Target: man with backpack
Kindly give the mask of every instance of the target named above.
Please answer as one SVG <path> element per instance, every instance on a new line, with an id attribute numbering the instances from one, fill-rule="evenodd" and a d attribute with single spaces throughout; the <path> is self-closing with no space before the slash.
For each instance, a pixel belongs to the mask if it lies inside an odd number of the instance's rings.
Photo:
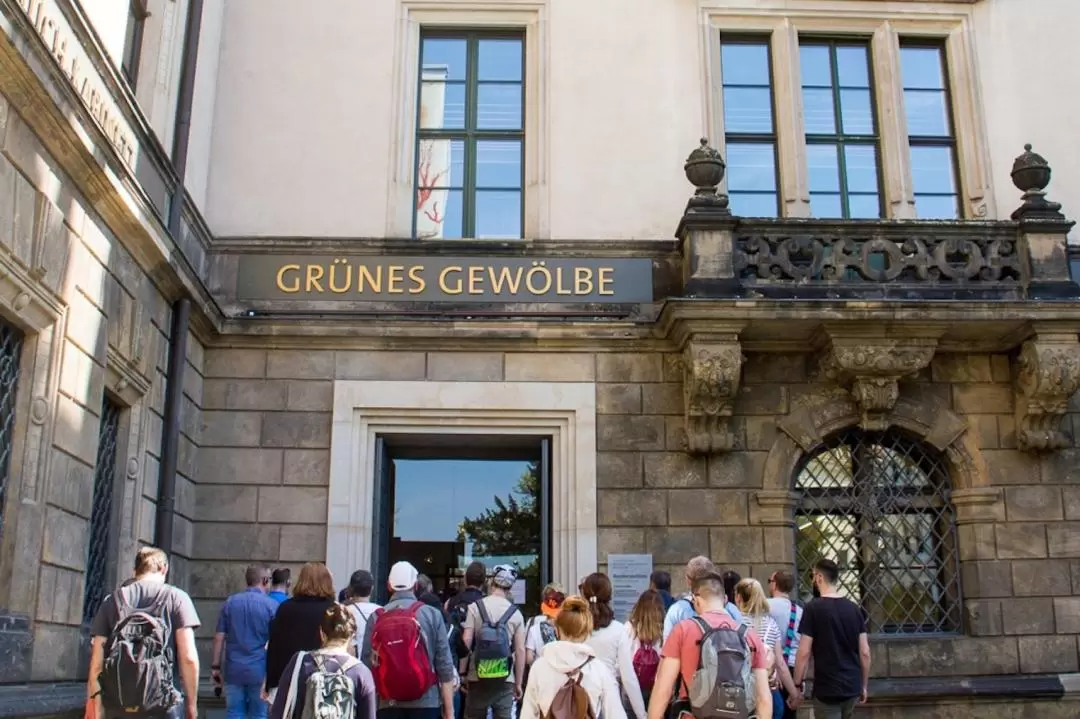
<path id="1" fill-rule="evenodd" d="M 696 616 L 679 622 L 664 643 L 663 656 L 653 688 L 648 711 L 648 719 L 666 719 L 672 697 L 678 689 L 674 716 L 688 714 L 697 719 L 769 719 L 772 715 L 772 698 L 768 680 L 768 660 L 764 645 L 754 631 L 732 618 L 725 608 L 727 600 L 722 577 L 714 572 L 695 578 L 690 592 Z"/>
<path id="2" fill-rule="evenodd" d="M 201 623 L 188 594 L 165 582 L 169 567 L 166 552 L 154 547 L 142 547 L 135 556 L 134 579 L 104 599 L 91 624 L 91 652 L 88 681 L 88 704 L 98 702 L 93 715 L 102 719 L 143 719 L 197 719 L 199 663 L 194 633 Z M 183 694 L 177 690 L 174 680 L 178 673 Z"/>
<path id="3" fill-rule="evenodd" d="M 666 641 L 675 626 L 685 619 L 693 618 L 696 614 L 691 595 L 687 594 L 682 596 L 671 605 L 667 611 L 664 623 L 663 637 Z M 691 559 L 687 564 L 685 579 L 689 589 L 697 578 L 716 572 L 716 567 L 708 557 L 698 556 Z M 731 601 L 731 597 L 727 596 L 725 602 L 725 610 L 736 622 L 741 623 L 743 619 L 742 615 Z"/>
<path id="4" fill-rule="evenodd" d="M 268 708 L 260 693 L 266 676 L 266 647 L 269 640 L 270 625 L 279 605 L 265 593 L 271 582 L 271 571 L 263 565 L 251 565 L 245 572 L 246 590 L 231 596 L 226 600 L 219 615 L 212 651 L 211 678 L 216 689 L 224 689 L 227 719 L 265 719 Z M 221 665 L 224 654 L 224 675 Z"/>
<path id="5" fill-rule="evenodd" d="M 509 594 L 518 577 L 517 569 L 509 564 L 495 567 L 488 596 L 470 605 L 463 633 L 463 641 L 471 650 L 466 681 L 466 704 L 464 714 L 467 719 L 486 719 L 489 707 L 495 719 L 512 719 L 514 701 L 522 697 L 525 662 L 524 620 L 516 605 L 511 600 Z"/>
<path id="6" fill-rule="evenodd" d="M 351 576 L 348 590 L 349 598 L 345 605 L 350 612 L 356 625 L 355 636 L 355 642 L 356 656 L 361 656 L 363 641 L 365 637 L 368 623 L 380 607 L 379 605 L 370 601 L 374 588 L 374 578 L 368 570 L 356 570 Z"/>
<path id="7" fill-rule="evenodd" d="M 453 698 L 456 678 L 444 621 L 440 611 L 417 600 L 415 589 L 418 573 L 413 565 L 403 561 L 394 564 L 389 573 L 388 586 L 392 595 L 385 607 L 378 609 L 367 623 L 361 659 L 372 670 L 379 699 L 378 719 L 439 719 L 441 710 L 441 719 L 453 719 Z"/>

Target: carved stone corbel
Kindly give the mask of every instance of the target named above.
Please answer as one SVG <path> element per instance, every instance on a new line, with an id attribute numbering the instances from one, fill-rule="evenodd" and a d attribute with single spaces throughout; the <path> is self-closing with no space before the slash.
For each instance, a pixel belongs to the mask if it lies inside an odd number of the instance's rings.
<path id="1" fill-rule="evenodd" d="M 861 414 L 860 426 L 867 430 L 884 430 L 887 425 L 886 415 L 894 408 L 899 396 L 899 381 L 920 371 L 930 364 L 937 346 L 937 340 L 924 338 L 853 337 L 830 337 L 830 341 L 819 357 L 819 370 L 822 376 L 849 391 L 859 407 Z"/>
<path id="2" fill-rule="evenodd" d="M 1023 343 L 1017 362 L 1015 381 L 1016 398 L 1015 415 L 1018 447 L 1025 451 L 1051 451 L 1071 445 L 1070 437 L 1062 430 L 1062 422 L 1067 411 L 1069 399 L 1080 387 L 1080 343 L 1075 332 L 1047 334 L 1041 333 Z"/>
<path id="3" fill-rule="evenodd" d="M 684 391 L 687 451 L 693 454 L 704 454 L 729 451 L 733 448 L 734 438 L 730 426 L 735 400 L 739 387 L 743 357 L 737 337 L 728 338 L 690 339 L 683 350 L 684 372 Z"/>

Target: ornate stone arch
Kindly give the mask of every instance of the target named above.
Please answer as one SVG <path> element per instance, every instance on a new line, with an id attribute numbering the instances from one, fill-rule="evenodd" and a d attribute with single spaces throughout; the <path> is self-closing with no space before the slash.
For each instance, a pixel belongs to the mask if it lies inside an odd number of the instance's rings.
<path id="1" fill-rule="evenodd" d="M 964 418 L 939 404 L 900 396 L 891 409 L 882 416 L 881 428 L 898 427 L 944 454 L 952 485 L 951 499 L 956 511 L 957 523 L 962 525 L 985 521 L 1003 521 L 1004 513 L 1000 490 L 990 487 L 988 472 L 976 439 Z M 777 437 L 769 451 L 764 468 L 763 489 L 756 494 L 756 518 L 758 524 L 792 526 L 793 511 L 799 496 L 791 489 L 794 472 L 801 458 L 821 446 L 829 436 L 841 430 L 859 425 L 863 418 L 861 410 L 849 392 L 839 388 L 830 388 L 809 396 L 797 404 L 788 415 L 778 421 Z"/>

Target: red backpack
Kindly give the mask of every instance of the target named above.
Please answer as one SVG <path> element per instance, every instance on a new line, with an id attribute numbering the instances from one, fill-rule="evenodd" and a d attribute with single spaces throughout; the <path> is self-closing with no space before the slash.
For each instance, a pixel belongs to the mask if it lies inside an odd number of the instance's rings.
<path id="1" fill-rule="evenodd" d="M 417 615 L 425 605 L 417 601 L 407 608 L 397 608 L 387 611 L 381 608 L 375 612 L 371 640 L 371 666 L 378 695 L 383 700 L 402 702 L 418 701 L 437 681 L 424 640 L 422 630 Z"/>
<path id="2" fill-rule="evenodd" d="M 634 670 L 639 682 L 642 692 L 650 692 L 654 686 L 660 660 L 659 654 L 654 646 L 642 643 L 636 651 L 632 661 Z"/>

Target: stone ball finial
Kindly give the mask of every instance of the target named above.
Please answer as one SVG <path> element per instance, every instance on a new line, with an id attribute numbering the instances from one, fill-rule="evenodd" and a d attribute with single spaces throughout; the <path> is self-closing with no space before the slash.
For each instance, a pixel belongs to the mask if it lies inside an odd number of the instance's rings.
<path id="1" fill-rule="evenodd" d="M 1022 192 L 1026 193 L 1043 191 L 1049 184 L 1052 171 L 1047 161 L 1040 155 L 1032 151 L 1032 146 L 1029 142 L 1025 146 L 1025 152 L 1015 159 L 1011 175 L 1014 185 Z"/>
<path id="2" fill-rule="evenodd" d="M 692 151 L 688 157 L 684 166 L 685 173 L 688 180 L 696 188 L 699 195 L 713 195 L 723 179 L 726 166 L 719 152 L 710 146 L 708 139 L 703 137 L 700 141 L 700 146 Z"/>

